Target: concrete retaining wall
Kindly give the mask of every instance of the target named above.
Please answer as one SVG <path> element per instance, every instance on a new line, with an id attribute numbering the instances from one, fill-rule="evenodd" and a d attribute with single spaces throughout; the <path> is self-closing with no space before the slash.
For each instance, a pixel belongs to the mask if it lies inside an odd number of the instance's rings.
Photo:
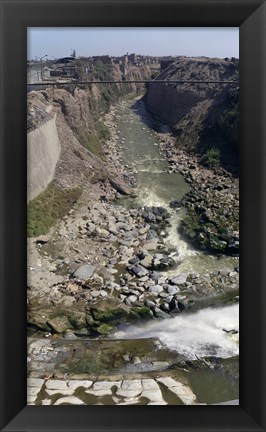
<path id="1" fill-rule="evenodd" d="M 27 201 L 31 200 L 39 194 L 44 191 L 53 178 L 56 166 L 60 156 L 61 148 L 56 126 L 56 116 L 36 129 L 28 133 L 27 138 Z"/>

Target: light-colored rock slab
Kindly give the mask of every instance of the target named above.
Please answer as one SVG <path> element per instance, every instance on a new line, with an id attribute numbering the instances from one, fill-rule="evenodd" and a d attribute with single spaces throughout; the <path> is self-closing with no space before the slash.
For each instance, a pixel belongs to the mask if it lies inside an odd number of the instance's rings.
<path id="1" fill-rule="evenodd" d="M 145 397 L 149 399 L 152 402 L 164 402 L 164 400 L 162 396 L 162 394 L 160 390 L 146 390 L 141 393 L 141 397 Z"/>
<path id="2" fill-rule="evenodd" d="M 143 379 L 142 381 L 142 385 L 144 390 L 156 390 L 160 389 L 158 384 L 157 384 L 155 380 L 151 379 Z"/>
<path id="3" fill-rule="evenodd" d="M 196 396 L 189 387 L 183 384 L 178 382 L 172 378 L 170 377 L 162 377 L 157 379 L 157 381 L 167 386 L 170 391 L 177 395 L 182 402 L 186 405 L 190 405 L 194 404 L 196 400 Z"/>
<path id="4" fill-rule="evenodd" d="M 121 381 L 109 381 L 111 382 L 105 381 L 101 381 L 103 382 L 95 382 L 93 385 L 93 390 L 110 390 L 113 386 L 117 386 L 115 387 L 120 388 L 121 384 Z"/>
<path id="5" fill-rule="evenodd" d="M 182 401 L 185 405 L 190 405 L 194 404 L 196 400 L 196 396 L 191 390 L 189 387 L 181 386 L 183 387 L 180 386 L 176 387 L 170 387 L 169 390 L 176 394 Z"/>
<path id="6" fill-rule="evenodd" d="M 51 400 L 49 399 L 46 399 L 42 400 L 42 405 L 51 405 Z"/>
<path id="7" fill-rule="evenodd" d="M 39 393 L 40 389 L 39 387 L 28 387 L 27 390 L 27 396 L 35 396 Z"/>
<path id="8" fill-rule="evenodd" d="M 167 402 L 166 402 L 162 400 L 162 401 L 154 402 L 150 402 L 146 405 L 168 405 Z"/>
<path id="9" fill-rule="evenodd" d="M 37 387 L 41 388 L 44 382 L 44 380 L 43 379 L 33 378 L 29 378 L 28 377 L 27 382 L 28 387 Z"/>
<path id="10" fill-rule="evenodd" d="M 161 383 L 168 387 L 175 386 L 179 383 L 171 377 L 159 377 L 161 378 L 157 378 L 156 381 Z"/>
<path id="11" fill-rule="evenodd" d="M 36 400 L 36 396 L 29 396 L 28 394 L 27 399 L 27 404 L 33 404 Z"/>
<path id="12" fill-rule="evenodd" d="M 54 390 L 63 389 L 67 389 L 67 382 L 62 380 L 48 380 L 46 383 L 46 388 L 49 389 Z"/>
<path id="13" fill-rule="evenodd" d="M 74 392 L 77 388 L 82 387 L 86 389 L 90 388 L 93 383 L 92 381 L 86 380 L 71 380 L 67 381 L 67 387 L 73 390 Z"/>
<path id="14" fill-rule="evenodd" d="M 70 396 L 68 397 L 64 397 L 57 400 L 54 404 L 55 405 L 71 404 L 72 405 L 85 405 L 85 403 L 76 397 L 74 396 Z"/>
<path id="15" fill-rule="evenodd" d="M 112 391 L 107 389 L 103 390 L 94 390 L 88 389 L 90 390 L 86 390 L 85 393 L 95 395 L 93 396 L 99 397 L 107 395 L 112 395 Z"/>
<path id="16" fill-rule="evenodd" d="M 125 380 L 122 382 L 121 389 L 124 390 L 143 390 L 141 380 L 137 380 L 137 379 L 135 380 Z"/>
<path id="17" fill-rule="evenodd" d="M 46 392 L 50 396 L 52 396 L 56 394 L 61 394 L 63 396 L 69 396 L 73 395 L 74 391 L 73 389 L 61 389 L 53 390 L 47 389 Z"/>
<path id="18" fill-rule="evenodd" d="M 135 397 L 141 394 L 141 393 L 143 389 L 141 388 L 134 390 L 120 390 L 122 389 L 117 390 L 116 395 L 121 396 L 126 398 L 130 398 Z"/>
<path id="19" fill-rule="evenodd" d="M 139 401 L 137 400 L 132 400 L 134 401 L 129 400 L 125 400 L 122 402 L 116 404 L 119 405 L 133 405 L 138 404 Z"/>

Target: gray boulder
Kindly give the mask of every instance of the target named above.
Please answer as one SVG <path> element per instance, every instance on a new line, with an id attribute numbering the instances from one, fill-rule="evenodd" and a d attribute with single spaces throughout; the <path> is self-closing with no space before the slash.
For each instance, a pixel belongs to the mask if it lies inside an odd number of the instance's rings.
<path id="1" fill-rule="evenodd" d="M 166 318 L 170 318 L 170 316 L 168 315 L 169 314 L 163 311 L 159 308 L 158 307 L 154 307 L 153 309 L 154 315 L 157 318 L 161 318 L 165 319 Z"/>
<path id="2" fill-rule="evenodd" d="M 173 295 L 179 292 L 180 290 L 177 286 L 169 285 L 168 284 L 167 289 L 168 294 Z"/>
<path id="3" fill-rule="evenodd" d="M 149 287 L 149 292 L 157 293 L 161 293 L 163 291 L 163 287 L 160 285 L 154 285 Z"/>
<path id="4" fill-rule="evenodd" d="M 147 275 L 148 273 L 148 271 L 144 268 L 141 266 L 136 265 L 132 267 L 130 271 L 135 275 L 140 278 Z"/>
<path id="5" fill-rule="evenodd" d="M 186 282 L 187 278 L 187 274 L 183 273 L 182 273 L 176 277 L 171 279 L 170 282 L 171 284 L 175 285 L 184 284 Z"/>
<path id="6" fill-rule="evenodd" d="M 86 280 L 90 278 L 93 274 L 95 269 L 95 266 L 88 264 L 87 264 L 80 266 L 71 276 L 74 278 L 81 280 Z"/>

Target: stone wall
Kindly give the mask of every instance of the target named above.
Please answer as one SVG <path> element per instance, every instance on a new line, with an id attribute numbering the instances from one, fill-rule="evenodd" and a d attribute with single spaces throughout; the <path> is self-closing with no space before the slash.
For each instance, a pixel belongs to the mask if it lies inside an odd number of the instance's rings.
<path id="1" fill-rule="evenodd" d="M 43 191 L 44 191 L 53 178 L 56 166 L 60 156 L 61 148 L 58 136 L 56 124 L 56 115 L 51 119 L 37 128 L 29 132 L 27 136 L 27 174 L 28 179 L 27 188 L 27 201 L 31 200 Z"/>

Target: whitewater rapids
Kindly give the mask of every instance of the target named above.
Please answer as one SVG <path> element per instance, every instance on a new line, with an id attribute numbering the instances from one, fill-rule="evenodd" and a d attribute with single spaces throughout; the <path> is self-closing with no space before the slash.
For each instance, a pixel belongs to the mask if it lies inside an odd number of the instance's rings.
<path id="1" fill-rule="evenodd" d="M 114 338 L 119 339 L 158 338 L 162 345 L 168 348 L 186 356 L 189 359 L 194 359 L 209 356 L 228 358 L 239 354 L 239 304 L 229 306 L 220 308 L 206 308 L 194 313 L 184 313 L 172 318 L 161 320 L 151 321 L 139 326 L 131 326 L 116 332 Z M 229 333 L 233 330 L 235 334 Z"/>

